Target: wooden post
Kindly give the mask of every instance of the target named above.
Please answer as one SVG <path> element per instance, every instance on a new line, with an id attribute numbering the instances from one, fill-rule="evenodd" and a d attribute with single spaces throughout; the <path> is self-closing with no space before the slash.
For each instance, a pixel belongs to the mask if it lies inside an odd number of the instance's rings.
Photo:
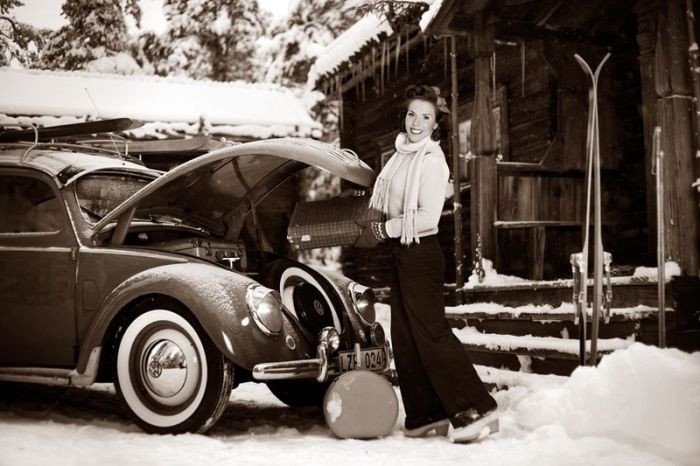
<path id="1" fill-rule="evenodd" d="M 657 242 L 656 233 L 657 229 L 656 200 L 656 180 L 653 174 L 654 156 L 652 149 L 652 136 L 657 125 L 656 112 L 657 95 L 655 90 L 654 71 L 654 54 L 656 31 L 657 14 L 656 6 L 650 2 L 638 2 L 635 11 L 637 18 L 637 43 L 639 47 L 639 66 L 641 86 L 641 95 L 642 103 L 641 112 L 643 127 L 644 153 L 645 167 L 645 185 L 647 213 L 646 218 L 649 234 L 648 249 L 651 253 L 656 248 Z"/>
<path id="2" fill-rule="evenodd" d="M 472 163 L 471 226 L 471 242 L 472 252 L 477 248 L 477 238 L 481 238 L 482 253 L 484 257 L 494 260 L 496 256 L 496 240 L 494 224 L 496 217 L 496 202 L 497 190 L 495 124 L 489 92 L 490 88 L 490 59 L 495 49 L 493 24 L 484 25 L 483 12 L 474 15 L 474 30 L 469 33 L 469 54 L 474 59 L 475 77 L 475 91 L 470 138 L 470 145 L 475 156 Z"/>
<path id="3" fill-rule="evenodd" d="M 695 33 L 696 23 L 693 0 L 686 0 L 686 18 L 688 34 L 689 67 L 692 78 L 694 119 L 692 119 L 695 147 L 694 167 L 696 179 L 700 179 L 700 51 Z M 700 186 L 694 190 L 696 204 L 700 209 Z M 700 230 L 700 225 L 697 229 Z"/>
<path id="4" fill-rule="evenodd" d="M 655 77 L 656 91 L 659 97 L 657 104 L 658 123 L 662 128 L 662 144 L 661 148 L 664 152 L 664 180 L 665 192 L 663 209 L 664 215 L 664 234 L 666 238 L 666 246 L 665 257 L 679 263 L 683 273 L 693 276 L 698 276 L 700 263 L 699 226 L 700 222 L 695 191 L 692 185 L 694 181 L 694 158 L 695 154 L 692 118 L 693 107 L 690 74 L 688 68 L 688 35 L 684 0 L 667 0 L 660 3 L 655 53 Z"/>
<path id="5" fill-rule="evenodd" d="M 450 55 L 451 77 L 451 99 L 452 157 L 453 188 L 454 192 L 453 199 L 453 211 L 455 246 L 455 264 L 456 304 L 462 304 L 462 294 L 461 290 L 464 283 L 462 236 L 462 202 L 461 204 L 459 143 L 458 120 L 458 96 L 457 63 L 456 57 L 457 51 L 455 36 L 450 36 Z"/>

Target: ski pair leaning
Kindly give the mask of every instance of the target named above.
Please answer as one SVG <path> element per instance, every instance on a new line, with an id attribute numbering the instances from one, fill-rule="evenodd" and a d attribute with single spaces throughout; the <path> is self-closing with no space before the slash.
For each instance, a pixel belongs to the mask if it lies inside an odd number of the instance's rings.
<path id="1" fill-rule="evenodd" d="M 586 210 L 584 226 L 584 238 L 582 252 L 571 254 L 570 258 L 573 274 L 573 300 L 575 308 L 575 322 L 579 327 L 579 361 L 581 365 L 586 365 L 587 319 L 589 240 L 591 209 L 591 197 L 593 197 L 594 215 L 593 256 L 593 280 L 592 313 L 589 364 L 594 366 L 597 362 L 597 345 L 600 315 L 603 313 L 605 323 L 609 323 L 612 294 L 610 271 L 612 255 L 604 251 L 602 242 L 600 156 L 598 105 L 598 81 L 601 70 L 611 54 L 607 53 L 594 71 L 580 55 L 575 54 L 575 58 L 591 81 L 589 92 L 589 109 L 586 148 Z M 606 291 L 603 295 L 603 272 L 606 278 Z"/>

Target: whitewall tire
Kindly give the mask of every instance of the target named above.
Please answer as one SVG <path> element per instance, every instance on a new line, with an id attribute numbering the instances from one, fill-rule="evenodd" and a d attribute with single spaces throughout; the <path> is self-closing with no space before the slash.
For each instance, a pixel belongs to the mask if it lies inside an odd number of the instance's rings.
<path id="1" fill-rule="evenodd" d="M 215 347 L 196 322 L 191 322 L 182 315 L 169 309 L 153 308 L 142 313 L 125 326 L 118 336 L 115 363 L 115 387 L 131 416 L 146 432 L 162 433 L 203 432 L 213 425 L 223 412 L 230 393 L 232 382 L 231 364 Z"/>

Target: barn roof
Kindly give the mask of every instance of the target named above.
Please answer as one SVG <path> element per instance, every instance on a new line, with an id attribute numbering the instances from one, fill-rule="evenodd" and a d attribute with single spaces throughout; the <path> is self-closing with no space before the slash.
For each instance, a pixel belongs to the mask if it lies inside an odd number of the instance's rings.
<path id="1" fill-rule="evenodd" d="M 397 32 L 383 15 L 369 13 L 363 17 L 329 44 L 319 54 L 317 59 L 311 67 L 308 77 L 308 82 L 314 85 L 320 80 L 336 73 L 356 56 L 361 55 L 366 47 L 374 43 L 378 43 Z M 421 28 L 423 23 L 428 24 L 435 15 L 443 0 L 403 0 L 407 3 L 424 4 L 428 7 L 421 17 Z"/>

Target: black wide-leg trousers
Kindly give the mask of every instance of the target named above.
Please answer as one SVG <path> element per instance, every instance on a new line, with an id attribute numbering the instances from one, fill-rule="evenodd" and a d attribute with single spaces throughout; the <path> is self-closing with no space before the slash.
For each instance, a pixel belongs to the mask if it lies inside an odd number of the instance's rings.
<path id="1" fill-rule="evenodd" d="M 484 413 L 496 407 L 496 402 L 490 395 L 479 378 L 466 351 L 446 321 L 443 291 L 444 287 L 444 258 L 436 235 L 420 238 L 420 244 L 403 245 L 397 240 L 389 240 L 392 249 L 391 310 L 391 335 L 400 389 L 406 413 L 405 427 L 411 429 L 448 417 L 456 428 L 466 424 L 465 412 L 475 408 L 479 413 Z"/>

